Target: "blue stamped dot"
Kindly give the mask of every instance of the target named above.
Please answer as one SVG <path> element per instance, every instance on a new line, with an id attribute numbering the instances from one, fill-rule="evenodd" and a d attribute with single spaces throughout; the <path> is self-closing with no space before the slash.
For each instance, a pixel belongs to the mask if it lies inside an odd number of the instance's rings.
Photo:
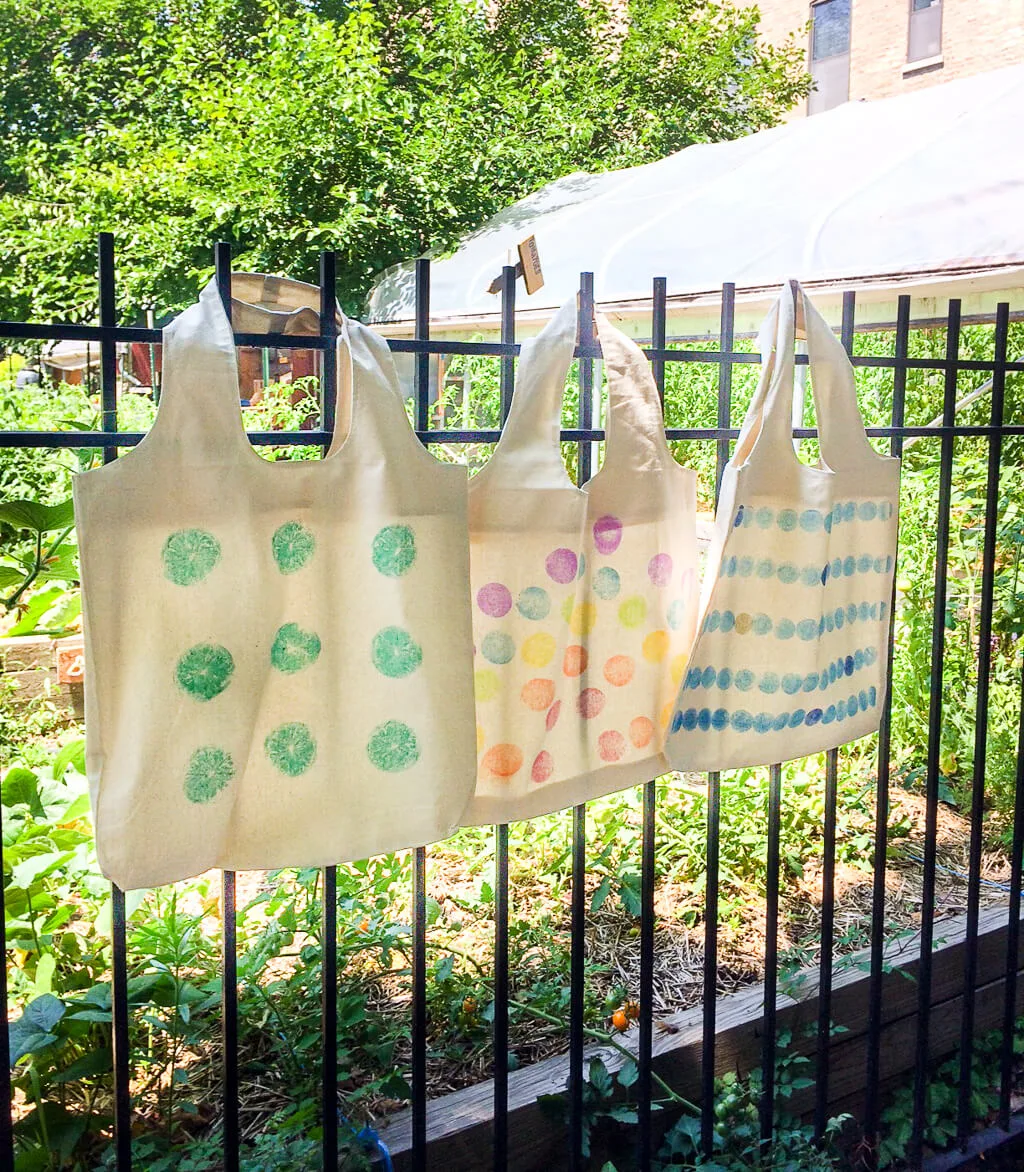
<path id="1" fill-rule="evenodd" d="M 766 672 L 761 677 L 759 683 L 759 687 L 762 692 L 766 694 L 772 694 L 778 690 L 779 684 L 779 678 L 777 674 L 773 672 Z"/>
<path id="2" fill-rule="evenodd" d="M 777 714 L 774 719 L 773 724 L 774 731 L 781 731 L 788 727 L 789 723 L 789 714 L 787 713 Z"/>
<path id="3" fill-rule="evenodd" d="M 816 509 L 807 509 L 802 512 L 799 519 L 800 527 L 806 532 L 811 533 L 815 532 L 822 527 L 822 515 L 820 511 Z"/>
<path id="4" fill-rule="evenodd" d="M 815 726 L 821 719 L 823 714 L 821 708 L 813 708 L 807 712 L 805 719 L 805 724 L 808 726 Z"/>
<path id="5" fill-rule="evenodd" d="M 798 522 L 797 512 L 792 509 L 782 509 L 778 515 L 778 525 L 780 529 L 788 532 L 794 530 Z"/>
<path id="6" fill-rule="evenodd" d="M 819 582 L 823 585 L 827 583 L 828 571 L 827 565 L 820 573 L 814 566 L 806 566 L 801 573 L 801 579 L 804 585 L 811 586 L 816 586 Z"/>
<path id="7" fill-rule="evenodd" d="M 772 621 L 767 614 L 761 612 L 754 616 L 752 628 L 756 635 L 767 635 L 772 629 Z"/>
<path id="8" fill-rule="evenodd" d="M 667 613 L 667 618 L 668 626 L 675 631 L 681 628 L 686 618 L 686 603 L 681 599 L 676 599 L 671 604 Z"/>
<path id="9" fill-rule="evenodd" d="M 858 507 L 858 516 L 860 520 L 865 522 L 874 520 L 877 515 L 878 511 L 876 503 L 872 501 L 863 501 Z"/>
<path id="10" fill-rule="evenodd" d="M 873 563 L 873 559 L 868 555 L 861 555 L 857 561 L 857 568 L 859 573 L 867 573 L 872 569 Z"/>
<path id="11" fill-rule="evenodd" d="M 688 708 L 682 715 L 681 724 L 684 729 L 691 731 L 697 727 L 697 710 L 694 708 Z"/>
<path id="12" fill-rule="evenodd" d="M 848 715 L 852 717 L 856 715 L 858 711 L 858 701 L 856 696 L 851 696 L 847 702 L 847 707 Z"/>
<path id="13" fill-rule="evenodd" d="M 773 512 L 770 508 L 762 507 L 757 510 L 756 517 L 756 521 L 758 526 L 763 529 L 767 529 L 773 524 Z"/>
<path id="14" fill-rule="evenodd" d="M 830 534 L 832 529 L 833 519 L 833 515 L 831 511 L 827 511 L 824 516 L 823 522 L 823 526 L 826 533 Z"/>
<path id="15" fill-rule="evenodd" d="M 867 666 L 871 666 L 877 661 L 877 651 L 872 647 L 870 647 L 865 649 L 863 654 L 864 662 Z"/>
<path id="16" fill-rule="evenodd" d="M 726 690 L 730 687 L 732 680 L 732 674 L 731 670 L 727 668 L 722 668 L 717 675 L 717 685 L 719 689 Z"/>
<path id="17" fill-rule="evenodd" d="M 759 733 L 766 733 L 772 731 L 773 723 L 773 718 L 772 714 L 765 712 L 759 712 L 754 718 L 754 729 Z"/>
<path id="18" fill-rule="evenodd" d="M 844 624 L 845 618 L 844 608 L 840 607 L 835 610 L 833 617 L 834 625 L 837 630 L 841 630 Z"/>
<path id="19" fill-rule="evenodd" d="M 776 633 L 777 637 L 784 640 L 792 637 L 795 632 L 795 624 L 788 618 L 779 619 L 776 625 Z"/>
<path id="20" fill-rule="evenodd" d="M 810 619 L 803 619 L 797 625 L 797 633 L 800 639 L 804 641 L 811 641 L 815 639 L 819 633 L 818 628 L 818 623 Z"/>
<path id="21" fill-rule="evenodd" d="M 726 576 L 731 577 L 735 575 L 737 567 L 737 559 L 735 556 L 731 556 L 726 560 L 725 570 Z"/>
<path id="22" fill-rule="evenodd" d="M 716 708 L 711 715 L 711 724 L 714 729 L 719 730 L 725 729 L 729 723 L 729 712 L 724 708 Z"/>
<path id="23" fill-rule="evenodd" d="M 826 725 L 833 723 L 836 713 L 834 704 L 830 704 L 823 714 L 822 719 L 822 723 Z"/>
<path id="24" fill-rule="evenodd" d="M 718 629 L 720 622 L 720 614 L 717 610 L 709 613 L 705 621 L 704 628 L 705 632 L 713 632 Z"/>
<path id="25" fill-rule="evenodd" d="M 709 666 L 703 670 L 701 678 L 701 683 L 704 688 L 710 688 L 714 686 L 717 678 L 717 672 L 713 667 Z"/>
<path id="26" fill-rule="evenodd" d="M 577 580 L 582 579 L 586 568 L 586 558 L 584 554 L 580 554 L 576 576 Z"/>
<path id="27" fill-rule="evenodd" d="M 735 687 L 739 690 L 743 691 L 747 691 L 753 686 L 754 680 L 754 675 L 750 670 L 742 669 L 735 673 L 734 678 Z"/>
<path id="28" fill-rule="evenodd" d="M 856 666 L 855 657 L 854 655 L 847 655 L 844 661 L 844 668 L 845 672 L 848 676 L 853 674 Z"/>
<path id="29" fill-rule="evenodd" d="M 827 673 L 828 675 L 829 683 L 835 683 L 837 676 L 837 668 L 835 662 L 829 664 Z"/>
<path id="30" fill-rule="evenodd" d="M 844 702 L 840 701 L 836 706 L 836 722 L 839 723 L 843 722 L 846 718 L 846 707 Z"/>
<path id="31" fill-rule="evenodd" d="M 743 521 L 743 527 L 748 528 L 752 527 L 754 523 L 754 511 L 751 507 L 747 507 L 744 512 Z"/>
<path id="32" fill-rule="evenodd" d="M 796 708 L 790 715 L 789 725 L 793 728 L 799 727 L 803 723 L 805 716 L 805 710 L 802 708 Z"/>
<path id="33" fill-rule="evenodd" d="M 799 570 L 791 563 L 782 563 L 777 570 L 777 576 L 780 581 L 785 584 L 791 584 L 797 581 L 799 577 Z"/>
<path id="34" fill-rule="evenodd" d="M 830 633 L 832 632 L 836 625 L 835 619 L 833 614 L 830 612 L 821 617 L 826 631 Z"/>
<path id="35" fill-rule="evenodd" d="M 819 691 L 826 691 L 830 684 L 829 674 L 827 670 L 823 670 L 819 679 Z"/>
<path id="36" fill-rule="evenodd" d="M 856 560 L 851 554 L 843 560 L 843 572 L 845 576 L 850 576 L 854 574 L 856 567 Z"/>
<path id="37" fill-rule="evenodd" d="M 833 524 L 839 524 L 842 520 L 842 505 L 837 503 L 833 508 L 831 514 Z"/>
<path id="38" fill-rule="evenodd" d="M 750 730 L 753 724 L 753 718 L 749 712 L 741 709 L 733 713 L 731 717 L 731 724 L 734 730 L 741 732 L 745 732 Z"/>
<path id="39" fill-rule="evenodd" d="M 866 660 L 866 655 L 864 651 L 857 649 L 852 656 L 853 664 L 853 670 L 860 670 L 865 666 Z M 851 670 L 848 674 L 852 674 Z"/>
<path id="40" fill-rule="evenodd" d="M 782 676 L 781 684 L 782 690 L 789 695 L 794 695 L 800 691 L 803 681 L 802 676 L 792 673 L 788 673 Z"/>
<path id="41" fill-rule="evenodd" d="M 860 621 L 867 621 L 874 616 L 872 612 L 874 608 L 866 602 L 862 602 L 858 610 Z"/>
<path id="42" fill-rule="evenodd" d="M 710 727 L 710 723 L 711 715 L 710 710 L 706 708 L 701 708 L 697 715 L 697 724 L 701 731 L 708 731 Z"/>
<path id="43" fill-rule="evenodd" d="M 884 569 L 887 574 L 893 567 L 893 559 L 892 555 L 887 555 L 885 560 L 885 564 Z"/>
<path id="44" fill-rule="evenodd" d="M 726 610 L 722 612 L 720 626 L 721 633 L 727 633 L 733 629 L 735 625 L 735 614 L 730 610 Z"/>
<path id="45" fill-rule="evenodd" d="M 601 600 L 611 600 L 619 594 L 621 586 L 620 576 L 616 570 L 609 566 L 603 566 L 595 573 L 593 581 L 593 591 Z M 672 607 L 682 607 L 682 603 L 677 601 Z M 670 607 L 670 616 L 669 621 L 671 626 L 671 617 L 672 611 Z"/>
<path id="46" fill-rule="evenodd" d="M 835 558 L 830 565 L 830 573 L 833 578 L 837 578 L 842 577 L 843 571 L 843 564 L 841 559 Z"/>
<path id="47" fill-rule="evenodd" d="M 737 568 L 739 576 L 744 577 L 749 577 L 753 571 L 753 559 L 749 557 L 741 557 L 738 562 Z"/>
<path id="48" fill-rule="evenodd" d="M 702 671 L 700 668 L 690 668 L 687 672 L 685 684 L 685 688 L 694 688 L 699 687 L 701 683 Z"/>
<path id="49" fill-rule="evenodd" d="M 806 694 L 812 692 L 818 688 L 819 680 L 817 671 L 806 674 L 803 680 L 803 690 Z"/>
<path id="50" fill-rule="evenodd" d="M 740 505 L 738 509 L 734 521 L 734 527 L 740 527 L 744 521 L 744 506 Z"/>
<path id="51" fill-rule="evenodd" d="M 878 618 L 884 621 L 888 613 L 888 602 L 883 601 L 878 604 L 879 609 L 878 612 Z"/>
<path id="52" fill-rule="evenodd" d="M 774 572 L 774 563 L 769 559 L 761 559 L 757 562 L 756 571 L 758 577 L 764 579 L 771 577 Z"/>
<path id="53" fill-rule="evenodd" d="M 854 623 L 857 619 L 857 614 L 858 612 L 856 604 L 850 603 L 846 609 L 846 619 L 848 623 Z"/>
<path id="54" fill-rule="evenodd" d="M 867 691 L 862 689 L 858 694 L 858 700 L 861 711 L 867 711 L 869 705 Z"/>
<path id="55" fill-rule="evenodd" d="M 883 573 L 886 567 L 885 562 L 881 557 L 876 557 L 873 562 L 873 568 L 876 573 Z"/>
<path id="56" fill-rule="evenodd" d="M 843 518 L 844 522 L 850 522 L 854 520 L 857 509 L 856 502 L 850 501 L 843 504 Z"/>
<path id="57" fill-rule="evenodd" d="M 877 691 L 875 686 L 871 686 L 868 691 L 869 703 L 869 707 L 875 707 L 877 700 Z"/>
<path id="58" fill-rule="evenodd" d="M 670 731 L 673 735 L 679 732 L 683 723 L 683 712 L 677 709 L 673 715 L 670 727 Z"/>

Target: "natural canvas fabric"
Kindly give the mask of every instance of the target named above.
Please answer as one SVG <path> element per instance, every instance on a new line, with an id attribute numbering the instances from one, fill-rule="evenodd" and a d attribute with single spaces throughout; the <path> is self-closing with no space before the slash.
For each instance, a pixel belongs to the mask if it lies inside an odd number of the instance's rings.
<path id="1" fill-rule="evenodd" d="M 672 719 L 666 755 L 679 770 L 718 770 L 778 762 L 828 749 L 876 730 L 884 704 L 897 526 L 900 461 L 876 453 L 868 441 L 857 404 L 853 371 L 843 347 L 795 282 L 779 296 L 761 331 L 762 374 L 732 457 L 724 473 L 704 591 L 700 627 Z M 805 323 L 821 458 L 814 468 L 800 462 L 791 441 L 796 304 Z"/>
<path id="2" fill-rule="evenodd" d="M 75 503 L 81 549 L 86 651 L 87 758 L 100 865 L 122 889 L 165 883 L 215 867 L 236 869 L 329 864 L 441 839 L 456 825 L 473 788 L 475 769 L 466 472 L 434 461 L 409 427 L 386 341 L 355 321 L 342 318 L 338 343 L 339 426 L 325 460 L 265 462 L 250 445 L 242 426 L 233 330 L 212 281 L 199 300 L 164 330 L 163 392 L 156 423 L 138 447 L 111 464 L 76 478 Z"/>

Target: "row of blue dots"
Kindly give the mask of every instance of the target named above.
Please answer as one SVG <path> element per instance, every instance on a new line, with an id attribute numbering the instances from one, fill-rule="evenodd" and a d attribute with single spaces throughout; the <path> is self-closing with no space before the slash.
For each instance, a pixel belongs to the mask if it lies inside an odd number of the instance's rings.
<path id="1" fill-rule="evenodd" d="M 732 670 L 728 668 L 691 667 L 687 672 L 683 689 L 714 688 L 726 690 L 732 686 L 741 691 L 748 691 L 756 685 L 764 694 L 773 694 L 781 688 L 783 692 L 792 695 L 802 691 L 807 693 L 822 690 L 868 666 L 872 666 L 877 660 L 877 651 L 872 646 L 838 658 L 820 672 L 811 672 L 804 675 L 793 673 L 780 674 L 769 671 L 758 677 L 748 669 Z"/>
<path id="2" fill-rule="evenodd" d="M 856 520 L 867 522 L 877 519 L 885 522 L 892 517 L 894 510 L 891 501 L 884 500 L 880 502 L 870 501 L 837 503 L 831 510 L 806 509 L 798 513 L 795 509 L 774 510 L 765 506 L 756 508 L 740 504 L 733 522 L 733 528 L 757 526 L 762 529 L 768 529 L 776 525 L 784 531 L 791 532 L 799 528 L 808 533 L 815 533 L 823 529 L 827 533 L 831 532 L 833 525 Z"/>
<path id="3" fill-rule="evenodd" d="M 675 735 L 682 730 L 723 731 L 730 727 L 737 732 L 754 731 L 760 733 L 777 732 L 802 726 L 812 727 L 820 723 L 824 725 L 838 723 L 876 706 L 877 702 L 877 689 L 873 686 L 825 708 L 817 707 L 808 710 L 801 708 L 778 714 L 763 712 L 754 714 L 742 709 L 731 713 L 724 708 L 690 708 L 676 711 L 673 715 L 670 732 Z"/>
<path id="4" fill-rule="evenodd" d="M 871 603 L 850 604 L 825 613 L 817 620 L 808 618 L 795 622 L 787 618 L 774 621 L 767 614 L 761 613 L 751 616 L 742 612 L 738 617 L 730 610 L 710 612 L 705 618 L 702 628 L 702 633 L 713 633 L 717 631 L 727 634 L 734 629 L 740 634 L 751 632 L 756 635 L 766 635 L 774 632 L 777 638 L 785 640 L 792 638 L 794 634 L 800 639 L 808 642 L 858 621 L 884 621 L 888 613 L 889 605 L 886 601 Z"/>
<path id="5" fill-rule="evenodd" d="M 719 577 L 745 577 L 755 576 L 762 579 L 777 578 L 782 584 L 792 584 L 798 581 L 807 586 L 826 585 L 829 579 L 873 572 L 880 574 L 891 572 L 893 565 L 893 556 L 875 557 L 866 554 L 858 557 L 850 555 L 842 559 L 836 558 L 822 568 L 811 566 L 800 568 L 789 562 L 776 564 L 772 559 L 730 556 L 722 561 Z"/>

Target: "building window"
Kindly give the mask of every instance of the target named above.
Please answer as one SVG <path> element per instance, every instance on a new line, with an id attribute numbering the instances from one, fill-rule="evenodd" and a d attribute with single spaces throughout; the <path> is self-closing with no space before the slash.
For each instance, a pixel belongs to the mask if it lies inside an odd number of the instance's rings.
<path id="1" fill-rule="evenodd" d="M 913 62 L 938 57 L 941 53 L 941 39 L 942 5 L 941 0 L 911 0 L 907 60 Z"/>
<path id="2" fill-rule="evenodd" d="M 812 115 L 847 101 L 849 95 L 851 0 L 821 0 L 812 6 L 811 67 L 814 89 L 808 98 L 808 113 Z"/>

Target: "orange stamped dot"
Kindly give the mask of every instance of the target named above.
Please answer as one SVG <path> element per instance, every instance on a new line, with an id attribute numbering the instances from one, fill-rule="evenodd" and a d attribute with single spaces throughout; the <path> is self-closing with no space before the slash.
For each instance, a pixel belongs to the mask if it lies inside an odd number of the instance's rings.
<path id="1" fill-rule="evenodd" d="M 523 755 L 518 746 L 506 743 L 492 746 L 484 755 L 481 761 L 481 769 L 483 773 L 499 778 L 510 778 L 521 768 L 523 761 Z"/>
<path id="2" fill-rule="evenodd" d="M 643 641 L 642 650 L 644 658 L 650 662 L 660 662 L 669 650 L 670 642 L 667 631 L 660 629 L 648 634 Z"/>
<path id="3" fill-rule="evenodd" d="M 633 719 L 629 727 L 629 734 L 632 744 L 637 748 L 645 748 L 653 738 L 655 730 L 653 722 L 647 717 L 641 716 Z"/>
<path id="4" fill-rule="evenodd" d="M 585 647 L 578 645 L 571 645 L 566 648 L 563 664 L 563 670 L 566 676 L 577 677 L 586 670 L 588 662 L 588 654 Z"/>
<path id="5" fill-rule="evenodd" d="M 528 681 L 521 689 L 520 698 L 527 707 L 535 711 L 544 711 L 550 707 L 554 698 L 554 683 L 550 679 L 536 678 Z"/>
<path id="6" fill-rule="evenodd" d="M 635 667 L 633 659 L 626 655 L 618 655 L 610 658 L 605 663 L 603 673 L 606 680 L 614 686 L 619 687 L 627 685 L 633 678 Z"/>

